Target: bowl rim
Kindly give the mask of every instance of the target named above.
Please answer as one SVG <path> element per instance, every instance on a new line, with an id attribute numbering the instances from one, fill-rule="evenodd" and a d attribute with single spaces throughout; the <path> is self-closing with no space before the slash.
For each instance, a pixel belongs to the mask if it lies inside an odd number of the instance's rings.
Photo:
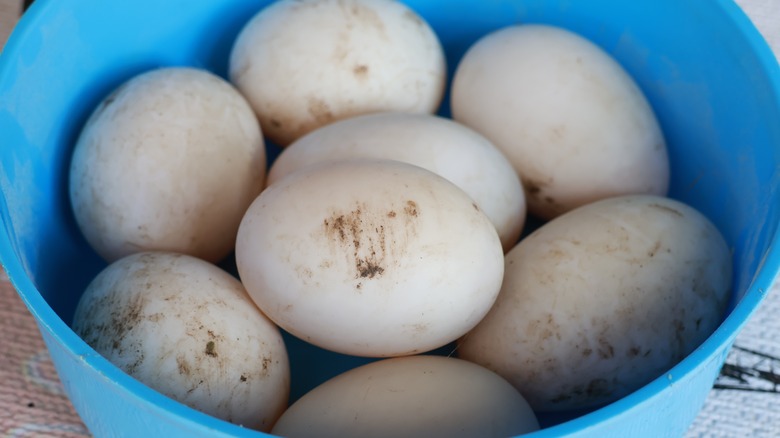
<path id="1" fill-rule="evenodd" d="M 210 416 L 163 395 L 129 376 L 86 344 L 56 313 L 47 302 L 29 277 L 6 231 L 0 234 L 0 261 L 12 285 L 35 320 L 44 337 L 53 339 L 70 354 L 78 358 L 125 397 L 135 399 L 158 418 L 162 415 L 174 415 L 193 432 L 208 433 L 212 435 L 221 433 L 233 436 L 272 436 L 258 431 L 250 430 Z M 664 389 L 695 373 L 706 362 L 715 358 L 722 363 L 735 338 L 767 295 L 780 269 L 780 225 L 771 232 L 768 248 L 742 298 L 710 336 L 690 354 L 663 375 L 628 395 L 602 408 L 560 424 L 534 432 L 528 436 L 565 436 L 583 432 L 624 415 L 644 401 L 658 397 Z M 750 19 L 734 0 L 716 0 L 711 3 L 745 39 L 763 74 L 767 76 L 770 87 L 766 92 L 772 95 L 776 105 L 780 108 L 780 64 L 766 41 Z M 0 54 L 0 84 L 7 82 L 7 73 L 11 64 L 20 57 L 20 50 L 25 37 L 38 27 L 39 22 L 53 0 L 37 0 L 21 17 Z M 5 205 L 5 193 L 0 199 Z"/>

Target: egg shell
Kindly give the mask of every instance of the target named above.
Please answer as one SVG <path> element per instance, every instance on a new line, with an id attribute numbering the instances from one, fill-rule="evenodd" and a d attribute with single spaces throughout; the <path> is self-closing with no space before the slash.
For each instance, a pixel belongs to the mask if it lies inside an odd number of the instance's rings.
<path id="1" fill-rule="evenodd" d="M 321 162 L 360 158 L 388 159 L 402 161 L 422 167 L 447 179 L 465 191 L 491 220 L 497 229 L 506 252 L 516 244 L 525 221 L 526 211 L 525 198 L 519 178 L 511 165 L 498 149 L 480 134 L 456 122 L 432 115 L 388 112 L 359 116 L 333 123 L 318 129 L 299 139 L 285 149 L 274 163 L 268 174 L 267 185 L 288 174 L 308 165 Z"/>
<path id="2" fill-rule="evenodd" d="M 112 263 L 92 281 L 79 301 L 72 324 L 74 331 L 95 350 L 119 368 L 148 386 L 199 411 L 250 428 L 268 431 L 287 406 L 290 382 L 290 371 L 287 353 L 279 330 L 253 303 L 238 280 L 210 263 L 185 255 L 160 252 L 144 252 L 131 255 Z"/>
<path id="3" fill-rule="evenodd" d="M 535 415 L 523 397 L 504 379 L 484 368 L 462 360 L 438 356 L 412 356 L 400 358 L 386 359 L 350 370 L 313 389 L 290 407 L 274 426 L 273 434 L 289 437 L 507 437 L 534 431 L 540 428 Z"/>
<path id="4" fill-rule="evenodd" d="M 467 51 L 457 68 L 452 85 L 451 108 L 454 119 L 480 132 L 502 150 L 519 174 L 526 190 L 529 211 L 537 216 L 548 219 L 587 203 L 613 196 L 628 194 L 666 195 L 669 184 L 669 165 L 665 139 L 651 107 L 638 86 L 625 70 L 606 52 L 588 40 L 567 30 L 545 25 L 518 25 L 504 28 L 484 36 Z"/>
<path id="5" fill-rule="evenodd" d="M 732 267 L 729 248 L 715 226 L 694 209 L 677 201 L 649 195 L 636 195 L 607 199 L 576 209 L 549 222 L 530 235 L 507 254 L 504 284 L 494 307 L 480 324 L 459 341 L 459 357 L 481 364 L 503 376 L 515 385 L 536 411 L 553 411 L 592 407 L 616 400 L 658 377 L 689 354 L 711 334 L 722 320 L 731 287 Z"/>
<path id="6" fill-rule="evenodd" d="M 446 84 L 446 64 L 442 47 L 436 35 L 425 21 L 407 6 L 399 2 L 386 0 L 314 0 L 308 1 L 282 0 L 266 7 L 245 25 L 234 44 L 230 59 L 230 78 L 248 99 L 258 116 L 264 132 L 275 143 L 284 146 L 317 127 L 348 117 L 366 113 L 391 110 L 409 112 L 432 113 L 438 109 Z"/>
<path id="7" fill-rule="evenodd" d="M 266 171 L 266 153 L 259 125 L 248 103 L 228 82 L 206 71 L 190 68 L 177 67 L 153 70 L 133 77 L 101 102 L 84 126 L 74 150 L 69 177 L 69 194 L 75 217 L 81 231 L 94 250 L 109 262 L 139 251 L 159 250 L 185 253 L 213 262 L 219 261 L 232 251 L 239 223 L 247 207 L 262 190 Z"/>
<path id="8" fill-rule="evenodd" d="M 472 328 L 487 312 L 500 289 L 503 273 L 503 252 L 495 227 L 464 192 L 442 177 L 410 164 L 386 160 L 349 160 L 311 166 L 282 178 L 265 190 L 249 208 L 240 226 L 236 248 L 236 260 L 239 274 L 250 295 L 267 316 L 295 336 L 328 350 L 359 356 L 397 356 L 427 351 L 451 342 Z"/>

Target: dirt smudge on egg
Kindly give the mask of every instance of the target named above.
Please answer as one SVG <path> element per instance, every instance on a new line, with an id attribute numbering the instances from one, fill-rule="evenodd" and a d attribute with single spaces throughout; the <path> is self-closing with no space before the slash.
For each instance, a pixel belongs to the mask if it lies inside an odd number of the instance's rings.
<path id="1" fill-rule="evenodd" d="M 316 122 L 321 123 L 327 123 L 335 120 L 335 116 L 332 111 L 329 104 L 325 100 L 315 97 L 311 97 L 308 101 L 308 110 L 309 114 L 313 117 Z"/>
<path id="2" fill-rule="evenodd" d="M 367 79 L 369 72 L 369 68 L 367 65 L 361 64 L 357 64 L 359 65 L 354 66 L 353 70 L 352 70 L 355 77 L 362 80 Z"/>
<path id="3" fill-rule="evenodd" d="M 326 237 L 330 242 L 335 243 L 339 251 L 347 255 L 350 265 L 354 266 L 354 278 L 358 280 L 379 278 L 392 266 L 393 254 L 402 254 L 407 239 L 396 238 L 395 232 L 398 228 L 399 211 L 403 212 L 406 222 L 404 226 L 407 232 L 414 232 L 414 221 L 420 216 L 420 208 L 414 200 L 407 200 L 401 208 L 394 206 L 390 208 L 379 208 L 362 203 L 356 204 L 354 208 L 346 212 L 336 212 L 322 222 Z M 355 288 L 359 290 L 364 286 L 362 282 L 358 282 L 360 286 Z"/>

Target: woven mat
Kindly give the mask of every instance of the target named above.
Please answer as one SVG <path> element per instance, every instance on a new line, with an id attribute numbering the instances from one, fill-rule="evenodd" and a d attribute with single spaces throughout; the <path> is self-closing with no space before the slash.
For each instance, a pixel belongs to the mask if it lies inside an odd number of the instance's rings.
<path id="1" fill-rule="evenodd" d="M 776 284 L 754 316 L 739 335 L 716 382 L 715 388 L 709 395 L 704 407 L 690 428 L 688 437 L 780 437 L 780 336 L 780 285 Z"/>
<path id="2" fill-rule="evenodd" d="M 7 279 L 4 272 L 0 269 L 0 352 L 0 431 L 7 437 L 80 437 L 89 436 L 88 431 L 82 424 L 65 395 L 33 318 Z"/>
<path id="3" fill-rule="evenodd" d="M 0 437 L 61 437 L 68 438 L 89 436 L 64 393 L 34 320 L 6 278 L 4 272 L 0 269 L 0 352 L 0 419 Z M 703 409 L 689 430 L 688 437 L 780 437 L 780 316 L 780 287 L 776 285 L 738 338 L 721 374 Z M 776 53 L 780 53 L 780 0 L 737 0 L 774 48 Z M 20 8 L 18 0 L 0 0 L 0 48 Z"/>

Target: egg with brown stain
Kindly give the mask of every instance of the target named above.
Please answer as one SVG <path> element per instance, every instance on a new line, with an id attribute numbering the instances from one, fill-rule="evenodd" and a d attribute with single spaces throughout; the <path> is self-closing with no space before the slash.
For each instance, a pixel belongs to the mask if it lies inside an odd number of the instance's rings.
<path id="1" fill-rule="evenodd" d="M 420 167 L 389 160 L 348 160 L 311 166 L 290 174 L 268 187 L 250 206 L 240 226 L 236 246 L 236 261 L 241 280 L 256 303 L 274 322 L 297 337 L 326 349 L 352 355 L 384 357 L 420 353 L 448 344 L 475 326 L 493 304 L 503 278 L 503 249 L 494 226 L 467 194 L 446 179 Z"/>
<path id="2" fill-rule="evenodd" d="M 656 196 L 636 195 L 606 199 L 574 210 L 549 222 L 527 237 L 507 254 L 505 280 L 495 306 L 480 324 L 459 341 L 458 356 L 485 366 L 514 384 L 536 411 L 554 411 L 593 407 L 617 400 L 660 376 L 689 354 L 709 336 L 721 322 L 729 296 L 732 274 L 731 255 L 726 242 L 714 225 L 696 210 L 680 202 Z"/>
<path id="3" fill-rule="evenodd" d="M 332 122 L 357 115 L 383 111 L 397 111 L 419 113 L 433 113 L 438 109 L 446 84 L 446 63 L 442 46 L 433 30 L 419 15 L 401 2 L 385 0 L 314 0 L 306 1 L 282 0 L 271 4 L 259 11 L 243 28 L 233 46 L 230 58 L 230 79 L 247 98 L 258 116 L 264 133 L 277 144 L 285 146 L 306 133 Z"/>
<path id="4" fill-rule="evenodd" d="M 253 303 L 238 280 L 214 265 L 187 255 L 162 252 L 142 252 L 125 257 L 111 264 L 94 278 L 79 301 L 72 323 L 73 330 L 92 348 L 126 373 L 152 388 L 188 406 L 215 417 L 253 429 L 268 431 L 287 406 L 290 381 L 290 372 L 287 352 L 279 330 Z"/>

